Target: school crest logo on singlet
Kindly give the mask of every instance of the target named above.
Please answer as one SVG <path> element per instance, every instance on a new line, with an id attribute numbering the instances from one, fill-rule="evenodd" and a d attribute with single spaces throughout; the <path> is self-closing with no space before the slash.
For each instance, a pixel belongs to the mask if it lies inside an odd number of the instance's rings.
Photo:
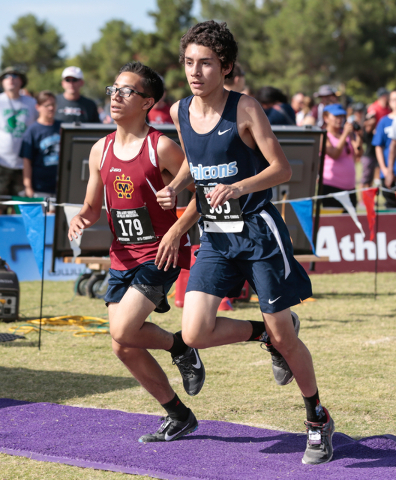
<path id="1" fill-rule="evenodd" d="M 131 199 L 134 188 L 132 181 L 131 181 L 129 176 L 125 177 L 123 173 L 120 178 L 117 174 L 116 179 L 113 183 L 115 191 L 117 192 L 118 198 L 122 198 Z"/>

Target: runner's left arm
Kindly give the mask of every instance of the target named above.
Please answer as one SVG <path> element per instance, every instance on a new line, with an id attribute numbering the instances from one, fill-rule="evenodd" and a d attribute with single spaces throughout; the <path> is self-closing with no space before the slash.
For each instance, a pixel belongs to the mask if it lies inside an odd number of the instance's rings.
<path id="1" fill-rule="evenodd" d="M 165 272 L 173 265 L 174 269 L 177 265 L 181 237 L 185 233 L 197 222 L 200 216 L 196 209 L 195 190 L 193 185 L 187 188 L 194 193 L 184 213 L 167 232 L 162 239 L 157 252 L 155 263 L 159 269 L 164 268 Z M 177 144 L 167 137 L 161 136 L 159 139 L 157 150 L 159 161 L 159 165 L 162 173 L 169 174 L 169 180 L 176 177 L 185 158 L 184 153 Z"/>
<path id="2" fill-rule="evenodd" d="M 290 180 L 292 172 L 290 165 L 277 139 L 272 131 L 270 124 L 266 115 L 259 103 L 251 97 L 243 95 L 238 103 L 237 117 L 238 131 L 242 139 L 249 147 L 253 149 L 257 146 L 269 164 L 269 166 L 256 175 L 230 185 L 218 184 L 207 196 L 211 201 L 211 207 L 215 208 L 223 204 L 231 198 L 237 198 L 247 194 L 267 189 Z"/>

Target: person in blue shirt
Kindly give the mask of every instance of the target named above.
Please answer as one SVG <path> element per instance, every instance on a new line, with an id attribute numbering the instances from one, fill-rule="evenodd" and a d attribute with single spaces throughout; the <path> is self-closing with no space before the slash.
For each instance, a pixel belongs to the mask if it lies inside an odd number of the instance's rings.
<path id="1" fill-rule="evenodd" d="M 389 104 L 392 111 L 391 113 L 381 118 L 377 125 L 375 133 L 371 144 L 376 147 L 375 148 L 376 155 L 380 169 L 380 175 L 383 186 L 385 186 L 385 180 L 388 170 L 388 163 L 391 141 L 392 143 L 392 124 L 396 116 L 396 90 L 390 91 L 389 100 Z M 386 202 L 386 208 L 396 208 L 395 195 L 388 192 L 382 192 Z"/>
<path id="2" fill-rule="evenodd" d="M 61 121 L 55 120 L 56 102 L 56 96 L 51 92 L 46 90 L 39 93 L 36 108 L 39 113 L 39 118 L 28 128 L 24 134 L 19 156 L 23 159 L 24 164 L 23 171 L 23 179 L 25 190 L 26 197 L 37 197 L 54 196 L 56 192 L 57 171 L 59 158 L 60 136 L 60 129 Z"/>
<path id="3" fill-rule="evenodd" d="M 172 106 L 171 113 L 185 153 L 185 159 L 176 177 L 164 188 L 157 192 L 157 200 L 164 210 L 174 207 L 177 194 L 194 182 L 197 193 L 197 208 L 201 215 L 200 224 L 202 231 L 200 248 L 187 285 L 182 322 L 184 342 L 200 349 L 246 341 L 264 342 L 272 355 L 272 369 L 278 385 L 286 385 L 295 378 L 303 396 L 306 412 L 307 445 L 302 461 L 305 465 L 329 462 L 333 455 L 332 438 L 334 431 L 334 422 L 326 408 L 321 406 L 311 354 L 298 337 L 299 325 L 298 316 L 289 308 L 312 295 L 311 283 L 306 273 L 294 257 L 289 232 L 278 211 L 271 202 L 272 187 L 291 180 L 291 168 L 276 138 L 260 103 L 246 95 L 224 89 L 225 78 L 231 77 L 238 50 L 235 39 L 225 24 L 211 20 L 193 26 L 181 39 L 180 56 L 192 94 Z M 258 321 L 245 321 L 216 315 L 223 297 L 237 297 L 246 279 L 258 294 L 261 314 Z"/>

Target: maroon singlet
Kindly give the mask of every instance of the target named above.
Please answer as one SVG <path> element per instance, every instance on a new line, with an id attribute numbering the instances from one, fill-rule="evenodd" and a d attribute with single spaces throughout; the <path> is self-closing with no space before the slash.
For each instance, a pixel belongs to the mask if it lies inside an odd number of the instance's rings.
<path id="1" fill-rule="evenodd" d="M 113 148 L 116 132 L 112 133 L 106 137 L 100 168 L 101 177 L 104 185 L 104 198 L 109 225 L 114 237 L 110 250 L 111 268 L 118 270 L 128 270 L 155 258 L 161 240 L 173 224 L 177 221 L 176 206 L 170 210 L 163 210 L 158 203 L 156 197 L 156 192 L 165 187 L 160 171 L 157 150 L 158 139 L 162 134 L 151 126 L 138 154 L 132 159 L 127 161 L 121 160 L 115 156 Z M 149 243 L 131 244 L 123 244 L 118 240 L 113 221 L 114 211 L 126 212 L 146 206 L 148 210 L 149 216 L 157 239 Z M 185 233 L 180 241 L 178 264 L 181 268 L 190 269 L 190 243 L 189 238 Z M 124 233 L 131 221 L 129 219 L 129 224 L 121 227 Z"/>

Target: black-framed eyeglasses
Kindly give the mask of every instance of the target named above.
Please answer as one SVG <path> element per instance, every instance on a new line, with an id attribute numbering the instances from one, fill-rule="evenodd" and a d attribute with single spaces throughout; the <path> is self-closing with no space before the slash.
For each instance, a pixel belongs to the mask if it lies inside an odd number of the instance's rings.
<path id="1" fill-rule="evenodd" d="M 105 91 L 107 95 L 113 95 L 117 93 L 118 90 L 120 96 L 128 98 L 133 93 L 138 95 L 144 98 L 150 98 L 150 95 L 140 92 L 137 91 L 128 87 L 122 87 L 118 88 L 114 86 L 107 86 Z"/>

